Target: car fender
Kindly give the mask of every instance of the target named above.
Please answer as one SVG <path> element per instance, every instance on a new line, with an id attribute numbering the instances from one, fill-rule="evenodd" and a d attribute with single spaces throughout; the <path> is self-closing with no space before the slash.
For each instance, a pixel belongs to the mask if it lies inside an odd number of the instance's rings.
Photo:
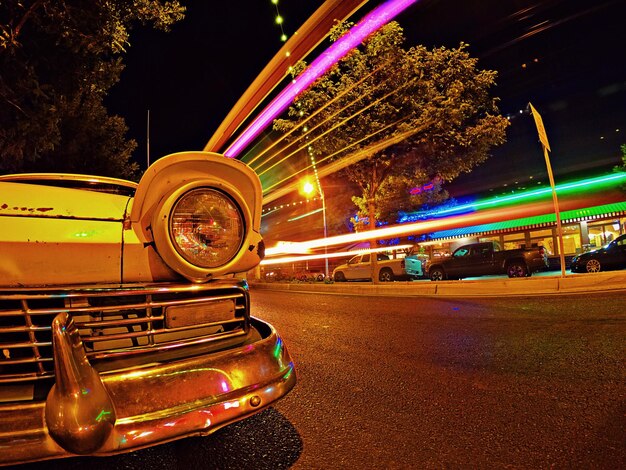
<path id="1" fill-rule="evenodd" d="M 214 153 L 202 152 L 182 152 L 173 154 L 156 161 L 145 173 L 139 183 L 130 212 L 129 222 L 131 233 L 125 233 L 125 259 L 130 259 L 130 264 L 125 267 L 125 278 L 140 276 L 155 269 L 160 270 L 162 266 L 155 265 L 152 250 L 156 250 L 166 264 L 181 275 L 195 282 L 203 282 L 217 276 L 244 272 L 256 266 L 264 256 L 264 246 L 260 232 L 260 222 L 262 206 L 262 189 L 258 176 L 244 163 Z M 246 233 L 240 251 L 230 262 L 218 268 L 199 268 L 192 265 L 182 258 L 171 245 L 167 228 L 169 209 L 180 192 L 200 187 L 209 187 L 218 189 L 230 195 L 241 208 L 245 221 Z"/>

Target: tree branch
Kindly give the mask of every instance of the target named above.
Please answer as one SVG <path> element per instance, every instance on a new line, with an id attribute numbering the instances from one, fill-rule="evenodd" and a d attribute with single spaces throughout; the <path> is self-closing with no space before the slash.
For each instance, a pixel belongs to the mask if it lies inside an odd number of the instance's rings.
<path id="1" fill-rule="evenodd" d="M 22 17 L 17 25 L 14 29 L 12 35 L 12 39 L 15 40 L 19 35 L 22 28 L 26 22 L 33 13 L 45 0 L 36 0 L 28 9 Z"/>

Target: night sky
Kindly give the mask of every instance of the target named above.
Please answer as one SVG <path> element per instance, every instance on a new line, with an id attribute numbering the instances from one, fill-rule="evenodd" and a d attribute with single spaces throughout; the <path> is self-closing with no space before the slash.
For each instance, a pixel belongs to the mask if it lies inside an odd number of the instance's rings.
<path id="1" fill-rule="evenodd" d="M 408 46 L 416 45 L 456 47 L 462 41 L 470 44 L 469 52 L 479 59 L 479 67 L 497 70 L 500 74 L 493 94 L 501 98 L 501 114 L 512 117 L 507 144 L 495 150 L 489 160 L 470 174 L 459 178 L 447 186 L 454 196 L 492 190 L 499 192 L 525 186 L 532 175 L 534 182 L 546 178 L 545 164 L 531 116 L 525 112 L 530 101 L 542 114 L 552 150 L 551 158 L 557 181 L 573 174 L 600 174 L 620 162 L 620 145 L 626 142 L 626 62 L 623 32 L 626 0 L 589 2 L 576 0 L 518 1 L 484 0 L 473 2 L 461 0 L 423 0 L 396 19 L 404 27 Z M 225 2 L 187 2 L 187 18 L 167 34 L 143 28 L 134 28 L 125 62 L 127 67 L 107 102 L 110 110 L 124 117 L 139 145 L 134 157 L 143 167 L 146 162 L 146 111 L 150 109 L 150 160 L 177 151 L 201 149 L 242 93 L 282 45 L 280 28 L 273 22 L 277 11 L 270 0 L 232 0 Z M 322 2 L 295 0 L 281 0 L 279 6 L 287 35 L 293 33 Z M 369 1 L 355 18 L 359 18 L 379 3 Z"/>

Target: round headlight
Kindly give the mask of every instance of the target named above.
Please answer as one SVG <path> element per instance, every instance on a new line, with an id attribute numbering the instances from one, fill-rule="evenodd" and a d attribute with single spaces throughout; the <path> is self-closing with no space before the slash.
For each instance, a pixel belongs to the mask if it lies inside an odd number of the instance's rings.
<path id="1" fill-rule="evenodd" d="M 243 216 L 237 204 L 228 196 L 222 192 L 211 188 L 198 188 L 185 193 L 173 206 L 169 222 L 171 240 L 176 250 L 185 260 L 194 265 L 204 268 L 217 268 L 227 263 L 235 257 L 241 247 L 245 234 L 245 224 Z"/>

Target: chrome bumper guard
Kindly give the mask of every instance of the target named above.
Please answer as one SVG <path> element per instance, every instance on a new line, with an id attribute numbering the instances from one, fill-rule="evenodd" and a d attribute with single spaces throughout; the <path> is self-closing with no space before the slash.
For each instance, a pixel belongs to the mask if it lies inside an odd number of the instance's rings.
<path id="1" fill-rule="evenodd" d="M 0 404 L 0 466 L 75 455 L 106 455 L 126 452 L 192 435 L 204 435 L 260 411 L 290 391 L 297 382 L 293 364 L 281 339 L 271 325 L 252 318 L 251 323 L 261 334 L 261 340 L 230 349 L 166 363 L 148 364 L 126 370 L 99 373 L 89 363 L 78 331 L 68 313 L 60 313 L 54 319 L 52 329 L 54 348 L 55 383 L 45 401 Z"/>

